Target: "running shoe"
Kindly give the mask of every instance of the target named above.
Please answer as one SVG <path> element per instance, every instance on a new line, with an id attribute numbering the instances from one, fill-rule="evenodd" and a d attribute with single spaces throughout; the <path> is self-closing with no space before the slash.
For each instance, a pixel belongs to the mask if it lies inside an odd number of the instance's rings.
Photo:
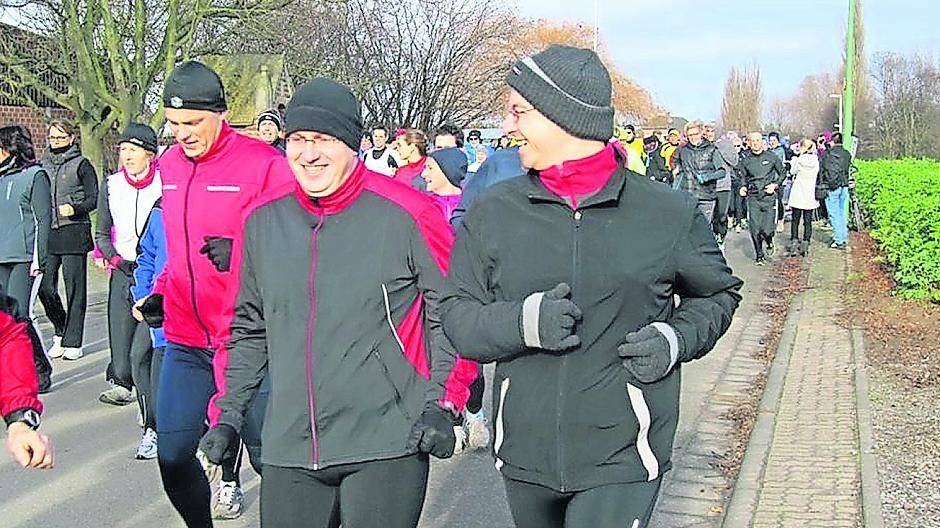
<path id="1" fill-rule="evenodd" d="M 117 384 L 111 383 L 111 388 L 102 392 L 99 396 L 99 401 L 106 404 L 118 406 L 124 406 L 133 403 L 135 399 L 132 391 Z"/>
<path id="2" fill-rule="evenodd" d="M 846 243 L 841 243 L 833 242 L 832 243 L 829 248 L 840 250 L 844 250 L 846 247 Z"/>
<path id="3" fill-rule="evenodd" d="M 83 351 L 82 347 L 62 347 L 62 357 L 66 360 L 77 360 L 83 358 Z"/>
<path id="4" fill-rule="evenodd" d="M 756 265 L 759 266 L 764 266 L 766 263 L 766 259 L 762 257 L 760 257 L 756 259 Z"/>
<path id="5" fill-rule="evenodd" d="M 467 431 L 468 441 L 469 448 L 473 450 L 486 448 L 489 444 L 490 440 L 490 432 L 487 425 L 487 421 L 483 409 L 476 413 L 465 412 L 465 427 Z"/>
<path id="6" fill-rule="evenodd" d="M 771 242 L 770 241 L 767 245 L 766 250 L 766 256 L 768 257 L 772 257 L 775 255 L 776 251 L 776 245 Z"/>
<path id="7" fill-rule="evenodd" d="M 63 356 L 63 348 L 61 345 L 62 336 L 53 336 L 53 344 L 48 353 L 50 358 L 59 358 Z"/>
<path id="8" fill-rule="evenodd" d="M 150 428 L 145 428 L 142 435 L 136 454 L 136 460 L 151 460 L 157 457 L 157 436 L 156 431 Z"/>
<path id="9" fill-rule="evenodd" d="M 216 490 L 212 498 L 212 504 L 211 508 L 212 518 L 222 520 L 231 519 L 235 519 L 241 516 L 243 507 L 243 493 L 240 487 L 234 482 L 230 482 L 222 481 Z"/>

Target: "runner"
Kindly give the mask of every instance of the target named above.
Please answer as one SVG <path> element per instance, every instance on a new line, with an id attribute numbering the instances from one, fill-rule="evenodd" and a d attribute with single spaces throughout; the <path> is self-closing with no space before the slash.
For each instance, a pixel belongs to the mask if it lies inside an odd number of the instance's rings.
<path id="1" fill-rule="evenodd" d="M 438 306 L 453 235 L 431 198 L 367 170 L 355 155 L 361 130 L 361 106 L 347 86 L 319 77 L 298 88 L 286 109 L 288 158 L 296 178 L 294 192 L 258 208 L 246 221 L 240 285 L 232 328 L 219 423 L 200 442 L 210 461 L 217 462 L 234 457 L 246 410 L 266 370 L 272 383 L 264 430 L 261 523 L 265 528 L 334 526 L 337 512 L 346 528 L 389 526 L 399 528 L 416 527 L 424 501 L 429 454 L 446 459 L 454 450 L 453 418 L 466 402 L 467 387 L 455 382 L 455 355 L 440 326 Z"/>
<path id="2" fill-rule="evenodd" d="M 178 65 L 166 81 L 163 96 L 167 120 L 178 144 L 167 150 L 160 160 L 163 189 L 162 208 L 166 231 L 168 264 L 157 279 L 151 296 L 137 303 L 139 308 L 146 305 L 154 312 L 165 311 L 164 331 L 168 342 L 162 367 L 158 403 L 158 458 L 163 484 L 170 500 L 189 528 L 211 526 L 210 490 L 205 472 L 196 457 L 197 444 L 205 429 L 208 408 L 210 423 L 214 423 L 219 411 L 208 403 L 217 388 L 224 390 L 222 374 L 228 355 L 223 345 L 228 339 L 238 282 L 242 228 L 246 215 L 264 195 L 288 193 L 294 179 L 285 159 L 277 150 L 260 141 L 236 133 L 225 120 L 226 104 L 222 83 L 216 73 L 199 62 L 191 61 Z M 241 490 L 235 493 L 234 474 L 224 476 L 216 499 L 236 500 L 239 504 L 222 504 L 240 513 Z M 222 469 L 233 473 L 233 464 Z"/>
<path id="3" fill-rule="evenodd" d="M 0 128 L 0 234 L 0 288 L 17 301 L 18 310 L 16 318 L 30 322 L 27 329 L 38 345 L 34 350 L 33 359 L 39 382 L 39 393 L 49 392 L 52 384 L 52 366 L 42 346 L 38 326 L 34 312 L 35 299 L 40 283 L 37 278 L 41 276 L 48 260 L 47 245 L 51 221 L 50 186 L 47 174 L 35 163 L 35 155 L 29 132 L 19 125 Z"/>
<path id="4" fill-rule="evenodd" d="M 110 270 L 108 302 L 108 331 L 111 360 L 106 370 L 106 378 L 112 387 L 98 395 L 102 403 L 114 405 L 126 405 L 135 401 L 131 390 L 136 387 L 138 404 L 144 426 L 136 455 L 138 459 L 156 459 L 156 425 L 150 380 L 153 351 L 148 327 L 134 318 L 131 311 L 133 305 L 130 290 L 134 282 L 138 243 L 153 205 L 162 195 L 162 181 L 155 162 L 158 145 L 156 133 L 148 125 L 131 122 L 120 136 L 118 142 L 120 170 L 102 180 L 98 196 L 98 218 L 95 240 L 102 257 L 96 260 L 97 267 Z"/>
<path id="5" fill-rule="evenodd" d="M 681 364 L 706 355 L 728 327 L 739 300 L 740 281 L 731 274 L 704 218 L 692 198 L 634 175 L 623 168 L 624 158 L 606 142 L 614 131 L 610 76 L 597 55 L 591 51 L 555 45 L 512 66 L 508 78 L 510 90 L 504 128 L 509 135 L 527 140 L 519 153 L 529 173 L 488 190 L 472 207 L 459 227 L 448 279 L 452 289 L 443 306 L 445 331 L 461 354 L 481 362 L 497 361 L 494 388 L 496 466 L 504 478 L 510 508 L 517 528 L 588 527 L 647 527 L 664 471 L 668 470 L 678 415 Z M 672 295 L 683 299 L 677 308 Z"/>
<path id="6" fill-rule="evenodd" d="M 792 159 L 790 172 L 794 177 L 788 203 L 792 213 L 790 243 L 787 250 L 789 256 L 797 255 L 806 256 L 812 237 L 812 220 L 814 211 L 819 205 L 816 195 L 819 170 L 819 160 L 816 154 L 814 142 L 806 137 L 798 145 L 798 156 Z M 803 222 L 803 238 L 799 238 L 799 229 L 801 218 Z"/>
<path id="7" fill-rule="evenodd" d="M 627 124 L 621 129 L 617 135 L 617 139 L 627 153 L 627 161 L 629 169 L 641 175 L 646 175 L 646 153 L 644 149 L 644 142 L 643 138 L 637 136 L 636 127 L 631 124 Z"/>
<path id="8" fill-rule="evenodd" d="M 20 312 L 16 300 L 5 295 L 0 288 L 0 365 L 4 366 L 0 373 L 0 412 L 7 426 L 7 450 L 16 462 L 26 468 L 52 469 L 54 462 L 54 453 L 52 444 L 48 437 L 38 432 L 43 405 L 38 398 L 38 381 L 32 358 L 37 348 L 41 350 L 41 345 L 28 331 L 29 321 L 18 316 Z"/>
<path id="9" fill-rule="evenodd" d="M 712 222 L 717 200 L 717 183 L 725 177 L 724 162 L 716 146 L 703 136 L 703 125 L 693 122 L 686 125 L 686 135 L 689 141 L 677 150 L 673 167 L 676 178 L 673 184 L 673 188 L 688 192 L 696 199 L 698 207 L 708 221 Z"/>
<path id="10" fill-rule="evenodd" d="M 461 186 L 467 175 L 467 161 L 465 153 L 458 148 L 449 148 L 430 152 L 423 175 L 427 184 L 428 191 L 444 212 L 446 221 L 453 223 L 456 210 L 462 202 Z M 459 424 L 455 426 L 456 445 L 455 454 L 461 454 L 465 448 L 480 449 L 488 447 L 490 436 L 482 403 L 485 390 L 485 382 L 482 370 L 467 364 L 468 377 L 472 370 L 478 371 L 469 387 L 470 393 L 466 407 Z"/>
<path id="11" fill-rule="evenodd" d="M 776 251 L 774 246 L 776 193 L 785 175 L 781 160 L 772 152 L 765 150 L 764 142 L 760 132 L 750 132 L 747 137 L 751 155 L 741 161 L 742 180 L 739 195 L 747 198 L 748 221 L 755 252 L 756 263 L 763 266 L 766 261 L 765 255 L 772 257 Z"/>
<path id="12" fill-rule="evenodd" d="M 387 144 L 388 138 L 388 129 L 382 126 L 373 127 L 371 136 L 373 147 L 365 152 L 364 159 L 366 167 L 370 170 L 388 176 L 393 176 L 399 165 L 398 161 L 392 148 L 389 148 Z"/>
<path id="13" fill-rule="evenodd" d="M 416 129 L 408 129 L 396 139 L 396 149 L 404 165 L 398 168 L 393 178 L 399 182 L 426 192 L 424 179 L 420 176 L 424 170 L 427 157 L 428 138 L 423 131 Z"/>
<path id="14" fill-rule="evenodd" d="M 287 151 L 282 134 L 283 126 L 280 113 L 274 109 L 269 109 L 260 113 L 257 120 L 257 125 L 259 138 L 263 141 L 274 147 L 283 154 Z"/>

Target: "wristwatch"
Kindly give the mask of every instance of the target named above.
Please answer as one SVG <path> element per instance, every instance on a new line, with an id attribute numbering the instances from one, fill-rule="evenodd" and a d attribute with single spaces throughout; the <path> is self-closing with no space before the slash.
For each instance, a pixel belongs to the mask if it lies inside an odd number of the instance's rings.
<path id="1" fill-rule="evenodd" d="M 8 427 L 16 422 L 23 422 L 32 429 L 36 430 L 39 428 L 41 421 L 39 412 L 31 408 L 26 408 L 13 411 L 5 416 L 4 419 Z"/>

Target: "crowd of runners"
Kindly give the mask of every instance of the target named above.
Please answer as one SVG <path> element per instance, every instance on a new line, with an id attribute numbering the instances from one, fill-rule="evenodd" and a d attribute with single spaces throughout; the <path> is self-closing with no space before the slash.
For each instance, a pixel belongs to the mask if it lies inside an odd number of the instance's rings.
<path id="1" fill-rule="evenodd" d="M 68 122 L 49 124 L 48 153 L 39 164 L 27 129 L 14 124 L 0 129 L 0 410 L 9 426 L 8 448 L 24 466 L 52 467 L 52 443 L 38 431 L 42 406 L 36 395 L 51 390 L 52 359 L 81 359 L 88 252 L 109 275 L 108 320 L 110 355 L 102 404 L 137 406 L 141 435 L 135 458 L 157 460 L 165 493 L 187 527 L 205 527 L 243 513 L 239 475 L 244 455 L 261 478 L 261 524 L 266 527 L 414 527 L 420 519 L 430 460 L 491 446 L 517 527 L 646 527 L 670 456 L 678 417 L 681 366 L 708 353 L 731 323 L 741 287 L 721 252 L 729 232 L 749 229 L 758 265 L 774 254 L 774 235 L 791 216 L 789 254 L 805 255 L 819 206 L 826 205 L 836 249 L 846 245 L 845 204 L 850 158 L 838 135 L 788 142 L 777 134 L 718 132 L 714 126 L 696 123 L 661 133 L 628 125 L 615 130 L 609 73 L 593 51 L 556 45 L 512 65 L 501 138 L 486 143 L 479 130 L 363 127 L 361 105 L 348 86 L 320 77 L 299 86 L 284 111 L 262 112 L 250 137 L 226 123 L 227 100 L 220 76 L 199 61 L 180 63 L 166 80 L 162 99 L 173 145 L 161 150 L 156 131 L 132 122 L 119 137 L 120 170 L 98 181 Z M 37 293 L 55 330 L 52 347 L 45 351 L 32 313 Z M 480 364 L 495 363 L 491 421 L 484 413 L 485 384 Z M 65 281 L 66 303 L 57 296 L 60 269 Z"/>

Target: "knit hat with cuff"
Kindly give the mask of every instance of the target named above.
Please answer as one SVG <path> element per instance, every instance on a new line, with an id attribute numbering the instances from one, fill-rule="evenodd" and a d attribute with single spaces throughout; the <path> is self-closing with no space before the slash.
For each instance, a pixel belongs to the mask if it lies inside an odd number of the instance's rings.
<path id="1" fill-rule="evenodd" d="M 522 59 L 512 67 L 507 77 L 507 83 L 547 118 L 572 135 L 583 139 L 607 141 L 614 135 L 614 110 L 611 103 L 612 86 L 609 73 L 596 53 L 590 50 L 561 45 L 553 45 L 538 54 Z"/>
<path id="2" fill-rule="evenodd" d="M 309 131 L 322 133 L 337 138 L 354 151 L 358 151 L 363 131 L 360 104 L 350 89 L 346 86 L 328 78 L 318 77 L 299 87 L 289 102 L 286 111 L 286 136 L 298 131 Z"/>

